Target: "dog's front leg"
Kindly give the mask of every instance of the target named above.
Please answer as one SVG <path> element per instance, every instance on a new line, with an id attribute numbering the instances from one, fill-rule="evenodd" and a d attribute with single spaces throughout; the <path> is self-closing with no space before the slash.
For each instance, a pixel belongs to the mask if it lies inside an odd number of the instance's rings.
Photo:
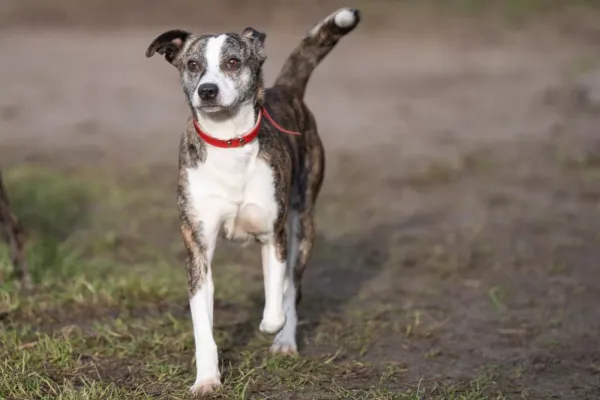
<path id="1" fill-rule="evenodd" d="M 213 337 L 213 303 L 214 289 L 211 270 L 211 262 L 215 247 L 218 230 L 218 217 L 214 214 L 205 216 L 200 218 L 194 219 L 182 212 L 182 221 L 181 230 L 187 253 L 187 275 L 191 314 L 193 325 L 195 345 L 195 354 L 197 373 L 195 382 L 191 388 L 191 392 L 195 394 L 207 394 L 211 393 L 220 386 L 220 371 L 219 373 L 217 347 Z"/>
<path id="2" fill-rule="evenodd" d="M 263 314 L 263 318 L 259 330 L 265 333 L 274 334 L 281 330 L 285 322 L 285 316 L 283 306 L 284 279 L 286 271 L 287 250 L 288 244 L 285 229 L 282 232 L 276 233 L 268 240 L 263 245 L 261 249 L 265 291 L 265 306 Z"/>

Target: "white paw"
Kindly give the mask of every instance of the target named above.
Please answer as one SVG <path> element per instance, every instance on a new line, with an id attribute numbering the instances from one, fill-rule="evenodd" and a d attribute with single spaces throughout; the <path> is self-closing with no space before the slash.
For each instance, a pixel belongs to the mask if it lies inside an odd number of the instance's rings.
<path id="1" fill-rule="evenodd" d="M 270 352 L 273 354 L 286 355 L 297 355 L 298 353 L 296 343 L 282 342 L 275 341 L 270 348 Z"/>
<path id="2" fill-rule="evenodd" d="M 336 11 L 334 18 L 334 21 L 337 26 L 341 28 L 349 28 L 355 25 L 357 22 L 358 11 L 353 9 L 347 8 Z"/>
<path id="3" fill-rule="evenodd" d="M 194 395 L 198 395 L 202 396 L 211 394 L 221 386 L 220 377 L 212 377 L 212 378 L 196 380 L 195 384 L 190 388 L 190 392 Z"/>
<path id="4" fill-rule="evenodd" d="M 279 332 L 283 327 L 286 319 L 284 314 L 282 312 L 279 317 L 273 318 L 263 318 L 262 322 L 260 323 L 259 330 L 264 333 L 271 334 L 275 334 Z"/>

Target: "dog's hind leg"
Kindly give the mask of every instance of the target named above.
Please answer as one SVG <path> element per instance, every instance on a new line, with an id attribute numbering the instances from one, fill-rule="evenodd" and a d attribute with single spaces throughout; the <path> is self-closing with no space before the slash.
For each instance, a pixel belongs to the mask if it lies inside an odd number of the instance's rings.
<path id="1" fill-rule="evenodd" d="M 314 219 L 312 210 L 306 210 L 301 213 L 292 210 L 288 225 L 291 231 L 289 243 L 289 256 L 284 283 L 283 305 L 286 319 L 285 324 L 281 331 L 276 336 L 271 347 L 272 353 L 289 354 L 293 354 L 297 353 L 297 345 L 296 338 L 298 318 L 297 317 L 297 307 L 301 298 L 301 282 L 303 274 L 309 260 L 315 237 L 315 232 Z"/>
<path id="2" fill-rule="evenodd" d="M 26 239 L 24 231 L 15 215 L 12 211 L 5 187 L 4 188 L 1 172 L 0 174 L 0 229 L 3 235 L 8 240 L 10 256 L 14 269 L 14 276 L 19 279 L 24 288 L 28 288 L 31 284 L 31 280 L 25 257 L 25 243 Z"/>
<path id="3" fill-rule="evenodd" d="M 271 352 L 283 354 L 293 354 L 297 353 L 296 335 L 297 321 L 298 323 L 296 308 L 296 286 L 294 280 L 294 270 L 298 261 L 298 254 L 300 242 L 300 219 L 298 211 L 292 209 L 288 214 L 288 257 L 284 279 L 283 290 L 283 307 L 285 315 L 285 323 L 282 329 L 276 336 L 271 347 Z"/>
<path id="4" fill-rule="evenodd" d="M 296 332 L 297 328 L 297 308 L 301 299 L 301 280 L 309 260 L 315 237 L 314 208 L 323 181 L 325 165 L 325 158 L 322 145 L 316 134 L 316 126 L 311 116 L 312 123 L 310 129 L 305 132 L 306 138 L 311 138 L 309 142 L 309 150 L 304 155 L 304 167 L 308 173 L 302 176 L 307 180 L 297 187 L 302 191 L 291 201 L 295 206 L 291 207 L 288 214 L 289 248 L 289 256 L 284 284 L 284 292 L 283 303 L 286 319 L 285 325 L 275 338 L 270 350 L 275 353 L 292 354 L 297 352 Z"/>
<path id="5" fill-rule="evenodd" d="M 314 216 L 312 210 L 306 212 L 301 215 L 300 222 L 299 254 L 299 259 L 294 272 L 296 284 L 296 304 L 299 304 L 302 296 L 301 285 L 301 280 L 309 260 L 314 242 L 315 238 L 315 229 Z"/>

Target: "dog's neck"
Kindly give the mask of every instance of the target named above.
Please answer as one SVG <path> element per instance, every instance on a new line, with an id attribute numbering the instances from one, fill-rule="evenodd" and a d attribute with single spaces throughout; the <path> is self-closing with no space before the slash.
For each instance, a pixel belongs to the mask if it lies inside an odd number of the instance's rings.
<path id="1" fill-rule="evenodd" d="M 215 138 L 222 140 L 227 140 L 242 136 L 250 131 L 256 125 L 258 114 L 258 106 L 252 102 L 240 105 L 232 109 L 225 111 L 213 113 L 207 113 L 200 110 L 194 110 L 194 117 L 204 132 Z"/>

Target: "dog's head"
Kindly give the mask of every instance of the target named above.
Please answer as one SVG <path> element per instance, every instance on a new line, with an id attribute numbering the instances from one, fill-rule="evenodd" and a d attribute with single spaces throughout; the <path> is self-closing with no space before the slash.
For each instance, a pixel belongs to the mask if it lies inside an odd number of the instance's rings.
<path id="1" fill-rule="evenodd" d="M 150 57 L 157 52 L 165 56 L 165 59 L 179 70 L 183 88 L 191 108 L 208 113 L 225 111 L 245 103 L 262 101 L 263 82 L 262 73 L 262 66 L 266 58 L 264 51 L 264 43 L 266 35 L 251 28 L 246 28 L 241 34 L 231 33 L 198 36 L 182 30 L 171 30 L 160 35 L 151 43 L 146 52 L 146 56 Z"/>

